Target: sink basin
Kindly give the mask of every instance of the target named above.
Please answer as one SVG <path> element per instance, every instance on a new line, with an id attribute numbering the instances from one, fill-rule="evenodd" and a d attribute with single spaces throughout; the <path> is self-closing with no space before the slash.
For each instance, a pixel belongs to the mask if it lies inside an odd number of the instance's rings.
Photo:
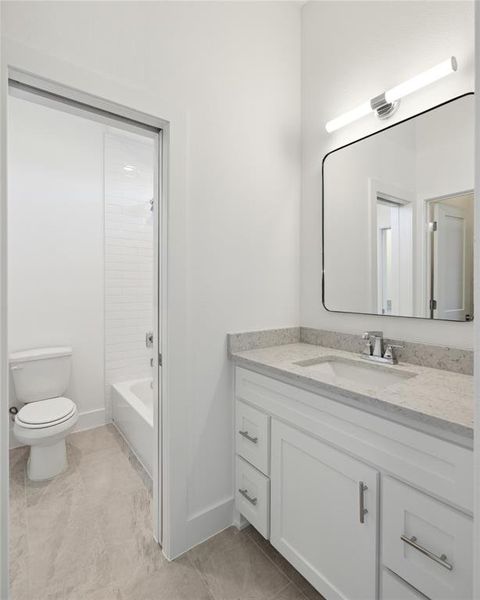
<path id="1" fill-rule="evenodd" d="M 305 368 L 310 372 L 326 376 L 339 378 L 372 387 L 384 388 L 396 384 L 416 376 L 416 374 L 406 371 L 399 371 L 392 367 L 351 360 L 344 358 L 332 356 L 326 356 L 295 362 L 294 364 Z"/>

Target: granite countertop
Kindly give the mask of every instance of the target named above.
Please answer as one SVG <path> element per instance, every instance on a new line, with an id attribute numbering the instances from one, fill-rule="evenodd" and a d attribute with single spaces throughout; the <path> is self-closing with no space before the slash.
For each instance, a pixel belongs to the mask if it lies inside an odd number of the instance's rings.
<path id="1" fill-rule="evenodd" d="M 388 369 L 416 376 L 391 384 L 387 387 L 376 387 L 370 384 L 357 382 L 328 373 L 324 373 L 295 364 L 296 362 L 323 357 L 338 357 L 359 362 L 363 365 L 370 364 L 375 368 L 375 363 L 368 363 L 357 354 L 321 346 L 303 343 L 291 343 L 282 345 L 230 353 L 231 357 L 237 365 L 255 370 L 264 374 L 279 377 L 284 381 L 331 396 L 332 393 L 349 404 L 413 426 L 419 429 L 471 446 L 473 439 L 474 404 L 473 397 L 473 376 L 404 363 L 393 366 L 379 365 L 382 370 Z"/>

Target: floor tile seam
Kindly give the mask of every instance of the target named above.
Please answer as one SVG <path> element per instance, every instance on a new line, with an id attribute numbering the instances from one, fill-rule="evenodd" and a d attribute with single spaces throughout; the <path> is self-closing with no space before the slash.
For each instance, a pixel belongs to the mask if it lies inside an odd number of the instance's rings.
<path id="1" fill-rule="evenodd" d="M 296 585 L 262 549 L 249 534 L 246 537 L 251 540 L 264 557 L 274 566 L 275 570 L 281 574 L 287 580 L 284 586 L 274 592 L 269 596 L 267 600 L 274 600 L 281 593 L 291 584 L 297 589 L 299 589 Z M 189 556 L 190 552 L 187 552 L 186 554 L 197 572 L 205 582 L 206 585 L 211 594 L 214 598 L 214 600 L 226 600 L 221 597 L 217 597 L 211 589 L 207 582 L 206 578 L 203 574 L 201 569 L 197 567 L 194 561 Z M 299 590 L 303 596 L 305 595 Z"/>
<path id="2" fill-rule="evenodd" d="M 186 557 L 189 563 L 193 568 L 196 573 L 198 574 L 208 593 L 212 600 L 225 600 L 222 598 L 218 598 L 214 592 L 209 585 L 208 580 L 205 576 L 203 572 L 195 563 L 191 556 L 191 549 L 186 552 L 186 553 L 174 560 L 176 560 L 182 557 Z"/>
<path id="3" fill-rule="evenodd" d="M 300 589 L 293 579 L 286 574 L 282 570 L 279 566 L 269 555 L 262 547 L 261 545 L 257 543 L 255 539 L 251 536 L 249 534 L 249 536 L 252 541 L 262 553 L 275 567 L 288 581 L 288 582 L 293 584 L 296 588 Z"/>
<path id="4" fill-rule="evenodd" d="M 110 509 L 112 501 L 127 501 L 128 498 L 132 499 L 133 494 L 148 494 L 148 490 L 141 486 L 136 486 L 126 491 L 119 491 L 113 490 L 106 493 L 101 493 L 97 495 L 86 492 L 86 503 L 92 507 Z M 151 499 L 149 496 L 149 500 L 151 503 Z"/>
<path id="5" fill-rule="evenodd" d="M 35 563 L 42 559 L 38 557 L 38 552 L 33 552 L 33 549 L 31 535 L 28 535 L 27 541 L 28 541 L 27 549 L 28 565 L 28 571 L 30 575 L 30 565 Z M 104 548 L 107 546 L 99 530 L 98 525 L 94 529 L 93 534 L 89 538 L 89 547 L 92 548 L 94 543 L 96 542 Z M 73 532 L 77 532 L 81 525 L 82 524 L 78 523 L 73 528 Z M 83 555 L 81 558 L 83 559 Z"/>
<path id="6" fill-rule="evenodd" d="M 268 600 L 276 600 L 288 587 L 292 585 L 292 581 L 288 580 L 285 586 L 284 586 L 279 590 L 274 593 Z"/>
<path id="7" fill-rule="evenodd" d="M 31 589 L 32 581 L 31 583 L 30 564 L 29 560 L 30 558 L 30 528 L 28 518 L 28 512 L 27 489 L 27 470 L 25 464 L 24 475 L 24 492 L 25 496 L 24 501 L 24 520 L 26 536 L 26 551 L 25 564 L 27 584 L 26 586 L 29 599 L 31 595 Z"/>
<path id="8" fill-rule="evenodd" d="M 130 464 L 128 458 L 122 450 L 116 447 L 110 447 L 112 448 L 107 448 L 95 450 L 90 452 L 85 452 L 79 451 L 83 454 L 79 457 L 77 457 L 79 464 L 75 466 L 78 468 L 82 466 L 82 460 L 84 465 L 90 466 L 96 462 L 105 462 L 108 458 L 113 457 L 116 459 L 122 459 L 119 461 L 125 464 Z"/>
<path id="9" fill-rule="evenodd" d="M 40 498 L 40 497 L 33 499 L 34 501 L 27 499 L 25 510 L 26 510 L 26 514 L 33 509 L 42 505 L 42 504 L 46 506 L 51 505 L 52 499 L 58 499 L 59 495 L 53 493 L 44 496 L 46 497 Z M 87 489 L 83 491 L 77 490 L 72 491 L 72 496 L 75 503 L 79 503 L 83 500 L 88 497 Z"/>
<path id="10" fill-rule="evenodd" d="M 136 477 L 130 477 L 130 470 L 129 470 L 125 473 L 129 472 L 126 476 L 127 480 L 128 480 L 135 484 L 140 484 L 146 489 L 147 489 L 141 478 L 137 475 L 134 476 Z M 86 469 L 82 469 L 80 468 L 78 472 L 81 479 L 85 486 L 91 477 L 91 473 L 86 472 L 85 473 Z M 118 477 L 118 473 L 117 472 L 116 477 Z M 135 473 L 135 471 L 132 472 Z"/>
<path id="11" fill-rule="evenodd" d="M 286 577 L 287 581 L 286 584 L 281 588 L 268 597 L 266 600 L 277 600 L 277 599 L 288 587 L 292 586 L 300 593 L 302 598 L 303 598 L 307 599 L 302 590 L 292 581 L 283 573 L 282 574 Z"/>
<path id="12" fill-rule="evenodd" d="M 130 480 L 133 482 L 142 481 L 141 477 L 137 473 L 134 469 L 132 469 L 128 463 L 123 465 L 115 464 L 115 461 L 112 461 L 110 467 L 116 470 L 114 477 L 118 478 L 118 477 L 122 476 L 128 480 Z M 87 467 L 79 467 L 78 472 L 83 480 L 87 480 L 92 474 L 92 472 L 95 472 L 95 465 L 90 465 Z M 109 463 L 98 461 L 104 467 Z"/>

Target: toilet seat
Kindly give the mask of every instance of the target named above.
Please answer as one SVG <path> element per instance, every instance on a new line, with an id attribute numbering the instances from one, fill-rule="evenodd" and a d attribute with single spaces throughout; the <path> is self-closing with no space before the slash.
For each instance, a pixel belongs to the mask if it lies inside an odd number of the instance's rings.
<path id="1" fill-rule="evenodd" d="M 28 429 L 41 429 L 55 426 L 69 420 L 72 416 L 76 414 L 76 406 L 74 402 L 68 398 L 64 397 L 57 397 L 29 403 L 22 407 L 16 416 L 15 420 L 18 426 Z"/>

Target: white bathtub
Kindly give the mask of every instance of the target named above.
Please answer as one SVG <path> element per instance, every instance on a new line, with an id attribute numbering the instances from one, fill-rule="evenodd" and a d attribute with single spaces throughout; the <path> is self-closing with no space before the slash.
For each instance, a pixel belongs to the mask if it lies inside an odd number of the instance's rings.
<path id="1" fill-rule="evenodd" d="M 151 379 L 132 380 L 112 385 L 112 416 L 115 424 L 124 436 L 133 451 L 151 477 L 152 473 L 154 432 L 153 431 L 153 392 L 151 386 Z"/>

